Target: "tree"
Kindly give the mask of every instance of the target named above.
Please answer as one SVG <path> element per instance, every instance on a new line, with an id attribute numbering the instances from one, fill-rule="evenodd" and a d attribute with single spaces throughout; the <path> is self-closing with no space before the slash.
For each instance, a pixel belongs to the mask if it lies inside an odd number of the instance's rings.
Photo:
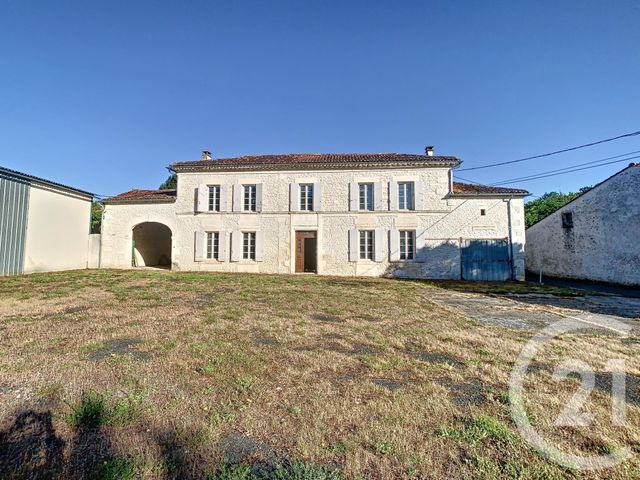
<path id="1" fill-rule="evenodd" d="M 553 213 L 571 201 L 590 190 L 593 187 L 583 187 L 577 192 L 571 192 L 567 194 L 563 194 L 558 192 L 547 192 L 537 199 L 529 202 L 525 204 L 525 223 L 527 228 Z"/>
<path id="2" fill-rule="evenodd" d="M 94 234 L 95 233 L 101 233 L 101 226 L 102 214 L 104 207 L 102 203 L 93 200 L 91 207 L 91 214 L 90 233 Z"/>
<path id="3" fill-rule="evenodd" d="M 173 190 L 177 188 L 177 175 L 174 173 L 169 176 L 159 187 L 160 190 L 172 189 Z"/>

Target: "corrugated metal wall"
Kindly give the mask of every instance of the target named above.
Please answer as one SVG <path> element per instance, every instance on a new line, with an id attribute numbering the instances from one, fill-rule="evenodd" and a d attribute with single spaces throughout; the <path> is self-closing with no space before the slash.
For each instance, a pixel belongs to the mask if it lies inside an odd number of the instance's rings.
<path id="1" fill-rule="evenodd" d="M 24 262 L 24 252 L 27 222 L 29 191 L 30 187 L 28 182 L 0 173 L 0 276 L 22 274 Z"/>

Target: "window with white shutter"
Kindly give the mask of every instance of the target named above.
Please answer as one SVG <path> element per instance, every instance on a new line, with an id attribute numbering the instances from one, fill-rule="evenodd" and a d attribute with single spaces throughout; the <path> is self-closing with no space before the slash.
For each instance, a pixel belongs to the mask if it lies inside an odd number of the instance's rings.
<path id="1" fill-rule="evenodd" d="M 243 260 L 256 260 L 256 232 L 243 232 L 243 254 L 242 256 Z"/>
<path id="2" fill-rule="evenodd" d="M 221 192 L 220 185 L 208 185 L 208 211 L 213 212 L 220 212 L 220 202 Z"/>
<path id="3" fill-rule="evenodd" d="M 414 195 L 414 182 L 400 182 L 397 184 L 398 194 L 398 210 L 415 210 Z"/>
<path id="4" fill-rule="evenodd" d="M 399 260 L 413 260 L 415 256 L 415 231 L 411 230 L 400 230 L 399 233 Z"/>
<path id="5" fill-rule="evenodd" d="M 256 185 L 243 185 L 243 211 L 248 212 L 255 212 L 257 209 L 257 190 Z"/>
<path id="6" fill-rule="evenodd" d="M 299 187 L 300 191 L 299 195 L 300 199 L 300 211 L 314 211 L 314 184 L 300 184 Z"/>
<path id="7" fill-rule="evenodd" d="M 374 243 L 375 239 L 374 230 L 359 230 L 359 259 L 364 260 L 374 260 Z"/>
<path id="8" fill-rule="evenodd" d="M 206 232 L 206 258 L 209 259 L 219 260 L 220 256 L 219 257 L 220 236 L 219 232 Z"/>
<path id="9" fill-rule="evenodd" d="M 374 211 L 374 183 L 358 183 L 359 199 L 359 210 L 364 211 Z"/>

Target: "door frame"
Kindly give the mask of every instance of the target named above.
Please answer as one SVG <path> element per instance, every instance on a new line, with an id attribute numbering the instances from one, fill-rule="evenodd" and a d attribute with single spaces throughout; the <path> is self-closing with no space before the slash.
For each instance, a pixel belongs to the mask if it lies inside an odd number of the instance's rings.
<path id="1" fill-rule="evenodd" d="M 293 247 L 294 259 L 294 273 L 301 274 L 318 274 L 318 230 L 302 229 L 294 231 L 294 243 Z M 316 241 L 316 250 L 315 255 L 316 265 L 315 272 L 305 272 L 304 256 L 305 258 L 304 249 L 304 238 L 314 238 Z M 298 241 L 302 241 L 300 250 L 299 248 Z M 299 261 L 301 261 L 301 268 L 299 268 Z"/>

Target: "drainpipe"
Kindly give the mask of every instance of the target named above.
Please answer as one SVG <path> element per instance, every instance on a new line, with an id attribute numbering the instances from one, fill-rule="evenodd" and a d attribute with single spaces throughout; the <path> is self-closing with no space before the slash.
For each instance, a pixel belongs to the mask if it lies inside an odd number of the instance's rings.
<path id="1" fill-rule="evenodd" d="M 512 229 L 511 202 L 513 198 L 511 195 L 507 201 L 508 232 L 509 252 L 510 260 L 510 264 L 511 280 L 515 280 L 515 272 L 514 270 L 515 266 L 513 250 Z"/>

